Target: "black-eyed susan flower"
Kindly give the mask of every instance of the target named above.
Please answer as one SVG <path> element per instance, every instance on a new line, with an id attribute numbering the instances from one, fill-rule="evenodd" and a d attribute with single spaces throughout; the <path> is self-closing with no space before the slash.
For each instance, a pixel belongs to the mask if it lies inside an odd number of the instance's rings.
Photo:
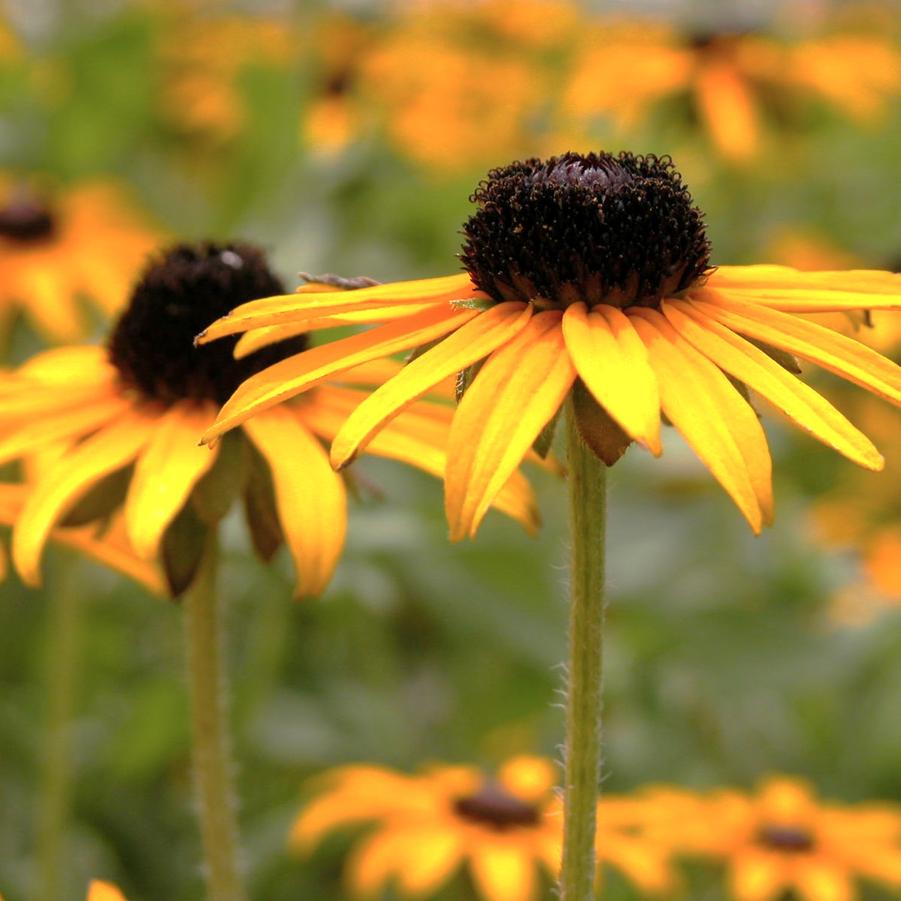
<path id="1" fill-rule="evenodd" d="M 369 827 L 350 857 L 346 870 L 347 885 L 355 896 L 372 897 L 391 882 L 407 897 L 429 897 L 436 893 L 465 865 L 479 897 L 489 901 L 528 901 L 540 895 L 541 873 L 553 878 L 559 868 L 562 838 L 562 813 L 559 799 L 554 795 L 555 768 L 548 759 L 521 755 L 504 762 L 494 778 L 471 766 L 434 766 L 414 776 L 367 764 L 340 768 L 325 775 L 319 791 L 295 820 L 290 840 L 293 848 L 306 854 L 327 834 L 339 828 Z M 597 842 L 599 860 L 623 873 L 641 889 L 655 894 L 673 886 L 668 847 L 645 836 L 643 805 L 627 796 L 611 796 L 599 802 Z"/>
<path id="2" fill-rule="evenodd" d="M 737 901 L 775 901 L 792 892 L 802 901 L 853 901 L 860 896 L 858 881 L 872 882 L 893 890 L 901 890 L 901 812 L 896 805 L 879 803 L 844 805 L 821 802 L 805 782 L 780 776 L 765 781 L 755 795 L 727 789 L 708 796 L 696 811 L 702 819 L 685 825 L 681 833 L 686 851 L 720 860 L 727 866 L 730 895 Z"/>
<path id="3" fill-rule="evenodd" d="M 128 537 L 140 558 L 162 560 L 172 594 L 180 594 L 191 582 L 199 564 L 203 533 L 226 513 L 233 499 L 241 496 L 255 549 L 268 560 L 284 540 L 296 564 L 298 594 L 317 594 L 325 588 L 342 549 L 346 525 L 346 494 L 343 479 L 332 471 L 320 439 L 330 440 L 347 414 L 367 397 L 361 386 L 374 386 L 398 368 L 375 360 L 295 404 L 254 420 L 237 442 L 225 442 L 212 450 L 198 446 L 198 438 L 213 423 L 218 407 L 244 379 L 305 346 L 301 335 L 234 358 L 232 345 L 194 350 L 192 337 L 206 323 L 235 304 L 285 290 L 260 251 L 250 245 L 175 245 L 151 262 L 105 346 L 66 347 L 44 352 L 0 380 L 0 460 L 9 461 L 62 445 L 65 450 L 43 469 L 17 519 L 13 544 L 14 562 L 27 583 L 38 583 L 41 551 L 54 526 L 102 519 L 121 508 Z M 410 463 L 440 476 L 444 473 L 444 442 L 453 412 L 447 405 L 422 404 L 398 419 L 372 453 Z M 534 528 L 536 514 L 526 481 L 517 475 L 498 505 Z"/>
<path id="4" fill-rule="evenodd" d="M 207 440 L 358 364 L 421 345 L 427 349 L 367 398 L 350 416 L 332 443 L 332 463 L 339 468 L 351 461 L 398 413 L 452 373 L 463 372 L 465 389 L 449 432 L 445 503 L 453 539 L 473 534 L 495 496 L 569 397 L 576 397 L 581 429 L 601 456 L 618 453 L 632 440 L 659 456 L 661 413 L 676 427 L 757 532 L 772 520 L 771 462 L 764 432 L 747 396 L 748 388 L 797 425 L 864 468 L 879 470 L 884 461 L 872 443 L 833 406 L 796 376 L 795 357 L 810 361 L 896 404 L 901 403 L 901 368 L 856 341 L 797 315 L 814 312 L 901 308 L 901 278 L 889 272 L 861 270 L 804 273 L 783 266 L 713 266 L 702 216 L 669 159 L 622 154 L 567 155 L 518 163 L 492 171 L 473 196 L 478 208 L 464 226 L 463 274 L 378 286 L 340 295 L 313 292 L 246 303 L 205 331 L 202 342 L 247 331 L 269 341 L 304 330 L 351 322 L 381 325 L 282 361 L 247 380 L 225 404 Z"/>
<path id="5" fill-rule="evenodd" d="M 82 299 L 91 300 L 107 317 L 118 312 L 125 304 L 130 286 L 158 239 L 150 227 L 142 223 L 119 189 L 109 184 L 89 184 L 67 190 L 45 192 L 5 177 L 0 184 L 0 331 L 21 311 L 35 329 L 53 342 L 68 342 L 85 337 L 88 324 L 79 305 Z"/>

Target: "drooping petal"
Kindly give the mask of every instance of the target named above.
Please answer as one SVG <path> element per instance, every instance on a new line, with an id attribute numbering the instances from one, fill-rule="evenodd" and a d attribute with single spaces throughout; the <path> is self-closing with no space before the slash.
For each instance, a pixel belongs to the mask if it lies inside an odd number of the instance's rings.
<path id="1" fill-rule="evenodd" d="M 847 871 L 836 861 L 830 860 L 824 856 L 798 862 L 794 881 L 800 898 L 804 901 L 853 901 L 857 894 Z"/>
<path id="2" fill-rule="evenodd" d="M 679 333 L 719 367 L 744 383 L 779 409 L 797 425 L 859 465 L 872 470 L 880 470 L 885 462 L 873 443 L 824 398 L 799 379 L 788 372 L 760 349 L 706 315 L 690 303 L 682 301 L 668 301 L 663 306 L 664 313 Z"/>
<path id="3" fill-rule="evenodd" d="M 533 901 L 535 890 L 535 872 L 533 860 L 529 851 L 522 843 L 484 840 L 470 850 L 470 863 L 473 879 L 481 896 L 488 901 Z"/>
<path id="4" fill-rule="evenodd" d="M 343 547 L 346 530 L 346 495 L 343 481 L 331 468 L 325 450 L 291 411 L 283 407 L 265 411 L 247 422 L 244 428 L 269 465 L 272 474 L 280 522 L 297 571 L 297 596 L 318 595 L 325 589 L 332 575 Z"/>
<path id="5" fill-rule="evenodd" d="M 469 299 L 482 296 L 472 284 L 467 273 L 450 276 L 414 281 L 384 284 L 350 291 L 305 292 L 299 295 L 287 295 L 252 301 L 241 305 L 209 326 L 198 338 L 198 343 L 207 343 L 227 335 L 262 327 L 298 323 L 305 320 L 398 305 L 446 305 L 448 301 Z"/>
<path id="6" fill-rule="evenodd" d="M 261 371 L 244 382 L 221 409 L 216 422 L 202 438 L 207 443 L 257 413 L 281 402 L 328 378 L 371 360 L 422 345 L 453 331 L 478 314 L 475 310 L 455 310 L 445 304 L 420 314 L 322 345 L 281 361 Z"/>
<path id="7" fill-rule="evenodd" d="M 511 339 L 524 328 L 531 316 L 531 307 L 521 302 L 510 302 L 497 305 L 478 315 L 426 352 L 409 363 L 401 372 L 378 388 L 352 413 L 335 438 L 331 450 L 332 465 L 339 469 L 348 464 L 380 428 L 408 405 L 429 391 L 432 387 L 453 374 L 484 358 Z"/>
<path id="8" fill-rule="evenodd" d="M 707 130 L 722 153 L 731 160 L 744 161 L 754 156 L 758 149 L 760 130 L 758 109 L 747 82 L 732 62 L 715 60 L 702 65 L 694 78 L 698 108 Z"/>
<path id="9" fill-rule="evenodd" d="M 636 310 L 629 315 L 649 351 L 649 359 L 657 375 L 663 410 L 701 460 L 732 498 L 755 532 L 759 532 L 765 519 L 744 454 L 735 439 L 729 419 L 741 405 L 753 415 L 746 403 L 718 370 L 685 342 L 681 342 L 661 314 L 654 310 Z M 724 409 L 717 401 L 726 398 L 729 407 Z M 729 397 L 729 390 L 736 396 L 734 400 Z M 719 385 L 717 379 L 722 380 L 726 385 Z"/>
<path id="10" fill-rule="evenodd" d="M 567 350 L 583 382 L 598 402 L 630 437 L 646 446 L 657 456 L 663 451 L 660 441 L 660 399 L 656 378 L 647 358 L 647 350 L 629 320 L 621 311 L 602 304 L 589 313 L 584 303 L 577 303 L 567 308 L 563 320 L 563 331 Z"/>
<path id="11" fill-rule="evenodd" d="M 897 405 L 901 405 L 901 367 L 865 345 L 813 322 L 776 310 L 729 300 L 719 304 L 693 302 L 703 313 L 733 330 L 810 361 L 872 392 Z"/>
<path id="12" fill-rule="evenodd" d="M 155 425 L 155 419 L 136 412 L 128 412 L 110 425 L 60 457 L 55 466 L 42 477 L 27 501 L 13 534 L 13 557 L 17 568 L 26 583 L 34 586 L 40 583 L 39 564 L 44 545 L 53 527 L 84 494 L 105 476 L 126 466 L 133 461 L 150 438 Z"/>
<path id="13" fill-rule="evenodd" d="M 576 371 L 565 348 L 559 310 L 536 314 L 518 335 L 490 356 L 458 406 L 451 428 L 449 437 L 445 505 L 452 541 L 474 533 L 496 495 L 519 465 L 543 427 L 559 409 L 576 378 Z"/>
<path id="14" fill-rule="evenodd" d="M 218 450 L 198 446 L 199 437 L 214 419 L 215 412 L 209 405 L 199 406 L 187 401 L 172 406 L 161 420 L 137 461 L 125 503 L 125 520 L 129 536 L 136 552 L 144 558 L 155 557 L 165 530 L 184 505 L 197 482 L 213 466 Z"/>
<path id="15" fill-rule="evenodd" d="M 785 870 L 776 855 L 747 851 L 733 861 L 729 880 L 732 894 L 737 901 L 771 901 L 778 896 L 780 890 L 786 888 Z"/>

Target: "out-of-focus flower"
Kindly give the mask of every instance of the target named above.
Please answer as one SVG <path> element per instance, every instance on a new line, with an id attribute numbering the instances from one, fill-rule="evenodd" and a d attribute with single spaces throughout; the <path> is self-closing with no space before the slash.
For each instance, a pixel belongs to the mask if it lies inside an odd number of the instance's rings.
<path id="1" fill-rule="evenodd" d="M 235 137 L 244 125 L 246 113 L 240 82 L 241 75 L 252 67 L 288 70 L 296 59 L 298 39 L 285 19 L 250 15 L 226 14 L 181 9 L 181 4 L 174 4 L 162 33 L 160 60 L 163 84 L 160 100 L 162 117 L 182 134 L 219 144 Z"/>
<path id="2" fill-rule="evenodd" d="M 24 581 L 37 584 L 42 550 L 52 529 L 69 517 L 91 522 L 124 507 L 125 528 L 139 557 L 162 562 L 173 596 L 189 588 L 200 564 L 205 530 L 214 526 L 241 495 L 256 551 L 267 561 L 285 540 L 296 565 L 298 594 L 318 594 L 328 583 L 343 546 L 346 524 L 346 499 L 343 479 L 333 471 L 318 438 L 332 439 L 345 415 L 367 396 L 360 386 L 373 387 L 398 370 L 397 364 L 367 363 L 334 384 L 322 385 L 306 400 L 257 419 L 236 439 L 211 450 L 198 446 L 199 436 L 213 423 L 219 404 L 249 375 L 306 346 L 302 335 L 233 357 L 235 342 L 196 351 L 192 339 L 207 323 L 236 304 L 285 290 L 260 251 L 250 245 L 177 245 L 153 260 L 135 289 L 129 305 L 112 332 L 107 347 L 75 346 L 44 352 L 0 380 L 0 461 L 28 458 L 49 446 L 66 449 L 41 471 L 16 521 L 12 553 Z M 404 461 L 441 477 L 451 409 L 442 402 L 424 402 L 398 419 L 371 453 Z M 527 481 L 517 475 L 497 505 L 535 529 L 537 516 Z"/>
<path id="3" fill-rule="evenodd" d="M 87 901 L 126 901 L 125 897 L 119 889 L 111 883 L 99 880 L 93 880 L 89 887 Z"/>
<path id="4" fill-rule="evenodd" d="M 350 462 L 394 415 L 453 373 L 466 372 L 449 437 L 445 503 L 452 539 L 474 535 L 493 498 L 569 400 L 591 450 L 611 465 L 633 441 L 661 454 L 661 413 L 673 423 L 757 532 L 773 518 L 771 458 L 759 419 L 732 378 L 761 395 L 800 427 L 866 469 L 879 470 L 884 461 L 871 442 L 832 405 L 791 373 L 794 354 L 901 405 L 901 368 L 869 348 L 797 315 L 810 312 L 901 308 L 901 277 L 884 271 L 804 272 L 772 265 L 712 268 L 703 218 L 670 160 L 622 153 L 529 160 L 492 171 L 473 196 L 478 208 L 464 226 L 463 274 L 375 287 L 338 297 L 311 293 L 285 301 L 279 298 L 249 303 L 208 328 L 204 340 L 266 327 L 270 341 L 299 327 L 322 328 L 333 324 L 336 313 L 381 326 L 297 356 L 250 378 L 225 404 L 206 441 L 305 390 L 325 376 L 406 348 L 427 348 L 353 412 L 332 443 L 332 464 L 339 468 Z"/>
<path id="5" fill-rule="evenodd" d="M 728 789 L 708 795 L 694 810 L 699 819 L 687 822 L 680 834 L 682 851 L 724 861 L 727 867 L 731 896 L 738 901 L 776 901 L 787 892 L 795 892 L 802 901 L 852 901 L 859 896 L 856 880 L 869 880 L 895 890 L 901 888 L 901 812 L 896 805 L 880 804 L 837 805 L 819 801 L 805 782 L 782 777 L 766 781 L 754 795 Z"/>
<path id="6" fill-rule="evenodd" d="M 553 792 L 555 770 L 550 760 L 523 755 L 506 761 L 493 779 L 474 767 L 435 766 L 413 776 L 369 765 L 343 767 L 324 776 L 322 789 L 295 820 L 290 842 L 296 850 L 307 852 L 328 833 L 343 827 L 369 825 L 370 831 L 353 852 L 346 871 L 347 884 L 356 895 L 371 896 L 393 881 L 404 895 L 423 898 L 437 892 L 465 863 L 480 897 L 490 901 L 528 901 L 538 895 L 539 870 L 554 878 L 559 868 L 562 842 L 562 813 L 560 800 Z M 656 892 L 672 886 L 668 846 L 644 836 L 645 806 L 625 796 L 611 796 L 599 802 L 597 844 L 598 861 L 617 869 L 645 891 Z"/>
<path id="7" fill-rule="evenodd" d="M 765 107 L 788 100 L 821 100 L 859 118 L 874 118 L 901 89 L 901 55 L 886 38 L 829 36 L 787 43 L 765 35 L 721 32 L 684 35 L 662 24 L 600 21 L 585 33 L 581 52 L 577 53 L 562 105 L 565 114 L 585 121 L 600 115 L 611 117 L 621 130 L 633 126 L 657 101 L 688 93 L 706 133 L 725 157 L 740 162 L 754 157 L 760 149 Z"/>
<path id="8" fill-rule="evenodd" d="M 107 317 L 124 307 L 130 285 L 159 238 L 141 222 L 118 188 L 110 184 L 94 184 L 46 193 L 7 178 L 0 179 L 0 329 L 20 310 L 37 330 L 53 342 L 73 341 L 84 336 L 88 326 L 79 308 L 79 298 L 91 299 Z"/>

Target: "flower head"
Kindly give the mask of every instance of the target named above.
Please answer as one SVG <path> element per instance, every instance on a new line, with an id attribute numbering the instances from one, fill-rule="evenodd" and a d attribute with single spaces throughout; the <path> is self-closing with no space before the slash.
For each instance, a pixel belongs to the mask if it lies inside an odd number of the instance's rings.
<path id="1" fill-rule="evenodd" d="M 140 558 L 161 561 L 173 596 L 189 587 L 199 567 L 204 529 L 214 528 L 236 499 L 241 498 L 256 551 L 268 560 L 284 541 L 296 563 L 298 594 L 317 594 L 327 585 L 342 549 L 346 525 L 346 493 L 343 479 L 332 470 L 319 438 L 331 439 L 340 421 L 366 396 L 360 385 L 375 386 L 398 368 L 373 361 L 293 404 L 256 419 L 242 433 L 212 449 L 197 446 L 200 434 L 213 423 L 219 402 L 247 377 L 306 346 L 304 336 L 295 334 L 261 348 L 234 355 L 235 339 L 219 348 L 193 348 L 193 335 L 204 324 L 236 305 L 283 289 L 259 250 L 246 244 L 173 246 L 154 259 L 133 291 L 131 302 L 112 332 L 107 347 L 67 347 L 41 354 L 0 380 L 0 460 L 7 461 L 40 453 L 49 447 L 61 450 L 38 477 L 16 521 L 12 557 L 26 582 L 37 583 L 43 546 L 52 529 L 62 523 L 102 521 L 121 508 L 128 536 Z M 439 476 L 444 472 L 443 444 L 451 411 L 444 403 L 422 403 L 397 420 L 371 452 L 416 465 Z M 515 479 L 498 505 L 533 527 L 535 514 L 527 483 Z"/>
<path id="2" fill-rule="evenodd" d="M 798 379 L 796 357 L 808 360 L 896 404 L 901 403 L 901 367 L 850 338 L 801 317 L 799 313 L 901 308 L 901 277 L 887 272 L 860 270 L 803 273 L 783 266 L 712 267 L 701 215 L 668 158 L 602 154 L 570 155 L 529 161 L 494 170 L 473 196 L 478 208 L 464 227 L 463 275 L 376 286 L 344 295 L 313 293 L 247 303 L 205 330 L 202 343 L 244 331 L 270 342 L 299 329 L 379 323 L 377 327 L 297 355 L 249 378 L 224 406 L 206 441 L 320 382 L 361 363 L 415 347 L 426 349 L 355 409 L 332 442 L 333 465 L 344 467 L 401 411 L 446 378 L 460 372 L 460 400 L 449 434 L 445 505 L 453 539 L 474 534 L 494 497 L 571 398 L 582 437 L 605 462 L 613 463 L 632 440 L 660 455 L 662 414 L 672 423 L 731 497 L 756 532 L 773 519 L 771 464 L 766 438 L 747 391 L 753 391 L 804 430 L 867 469 L 880 470 L 884 460 L 870 441 L 826 400 Z"/>
<path id="3" fill-rule="evenodd" d="M 371 830 L 354 851 L 345 874 L 353 893 L 368 897 L 393 880 L 404 895 L 419 897 L 435 894 L 465 864 L 479 894 L 486 901 L 528 901 L 538 896 L 539 872 L 555 877 L 560 864 L 562 836 L 562 807 L 554 792 L 555 766 L 543 757 L 519 756 L 505 762 L 494 777 L 468 766 L 434 766 L 415 776 L 366 765 L 343 767 L 325 776 L 322 790 L 299 815 L 292 830 L 291 843 L 298 851 L 307 851 L 336 828 L 369 824 Z M 628 798 L 612 797 L 598 802 L 598 859 L 619 869 L 643 889 L 656 892 L 671 885 L 667 849 L 642 835 L 642 814 Z"/>
<path id="4" fill-rule="evenodd" d="M 91 298 L 105 315 L 113 315 L 125 305 L 130 284 L 158 240 L 150 229 L 139 222 L 118 191 L 109 185 L 88 185 L 51 194 L 8 182 L 0 187 L 0 327 L 20 310 L 33 326 L 48 339 L 57 342 L 77 340 L 87 333 L 87 324 L 80 309 L 80 297 Z"/>

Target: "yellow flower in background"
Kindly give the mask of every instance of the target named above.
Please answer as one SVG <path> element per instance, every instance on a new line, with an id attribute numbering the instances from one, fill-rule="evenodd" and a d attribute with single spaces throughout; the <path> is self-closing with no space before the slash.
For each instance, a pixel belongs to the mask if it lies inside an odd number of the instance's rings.
<path id="1" fill-rule="evenodd" d="M 372 897 L 392 881 L 405 896 L 427 897 L 435 893 L 465 865 L 480 897 L 488 901 L 528 901 L 539 896 L 539 872 L 553 878 L 559 869 L 562 837 L 562 809 L 554 792 L 555 768 L 549 759 L 520 755 L 501 765 L 495 779 L 470 766 L 433 766 L 414 776 L 370 765 L 347 766 L 327 773 L 320 781 L 322 788 L 299 815 L 292 829 L 291 844 L 296 851 L 307 853 L 329 833 L 342 827 L 369 826 L 369 831 L 354 850 L 346 868 L 347 885 L 356 896 Z M 673 885 L 669 847 L 644 835 L 646 816 L 643 802 L 613 795 L 599 801 L 597 843 L 598 860 L 617 869 L 646 892 L 662 892 Z"/>
<path id="2" fill-rule="evenodd" d="M 123 508 L 125 528 L 136 553 L 145 560 L 162 559 L 172 594 L 178 595 L 190 585 L 200 561 L 203 531 L 227 513 L 233 499 L 241 496 L 256 551 L 267 561 L 285 540 L 297 568 L 297 590 L 300 595 L 319 594 L 328 583 L 343 546 L 346 524 L 346 493 L 343 479 L 333 471 L 319 439 L 331 440 L 346 415 L 367 397 L 367 391 L 398 371 L 397 364 L 371 362 L 320 388 L 300 402 L 258 418 L 243 431 L 247 441 L 224 442 L 212 451 L 197 445 L 201 433 L 213 423 L 219 405 L 246 377 L 304 346 L 302 335 L 234 358 L 232 345 L 195 351 L 192 338 L 203 325 L 235 304 L 284 290 L 260 251 L 249 245 L 175 245 L 151 262 L 105 347 L 75 346 L 46 351 L 0 379 L 0 462 L 26 458 L 62 444 L 64 452 L 41 470 L 16 521 L 13 544 L 13 560 L 26 583 L 37 584 L 42 549 L 53 528 L 73 516 L 88 522 Z M 452 410 L 440 402 L 419 404 L 397 420 L 370 449 L 373 454 L 407 462 L 440 477 L 444 472 L 444 448 Z M 497 504 L 533 530 L 538 520 L 528 483 L 517 473 Z"/>
<path id="3" fill-rule="evenodd" d="M 611 116 L 621 130 L 634 126 L 655 102 L 688 92 L 705 131 L 724 157 L 740 162 L 753 158 L 761 148 L 765 111 L 788 100 L 822 100 L 857 118 L 875 118 L 901 89 L 901 54 L 883 37 L 826 36 L 787 43 L 770 36 L 723 31 L 683 35 L 666 25 L 650 22 L 597 22 L 585 33 L 581 51 L 577 53 L 562 103 L 563 113 L 585 121 L 599 115 Z"/>
<path id="4" fill-rule="evenodd" d="M 117 516 L 100 530 L 95 526 L 72 527 L 55 529 L 51 534 L 52 539 L 134 579 L 154 593 L 162 595 L 165 591 L 162 576 L 157 567 L 137 556 L 128 541 L 122 517 Z M 0 524 L 13 527 L 19 519 L 28 495 L 27 485 L 0 483 Z M 0 582 L 6 577 L 6 560 L 4 548 L 0 544 Z"/>
<path id="5" fill-rule="evenodd" d="M 52 192 L 17 183 L 8 176 L 0 179 L 0 332 L 9 326 L 15 315 L 21 312 L 41 335 L 54 342 L 68 342 L 84 337 L 89 327 L 79 303 L 83 299 L 92 301 L 106 317 L 117 313 L 125 305 L 130 285 L 159 238 L 148 226 L 141 222 L 118 188 L 111 184 L 90 184 Z"/>
<path id="6" fill-rule="evenodd" d="M 860 896 L 856 881 L 865 880 L 896 889 L 901 888 L 901 812 L 896 805 L 880 804 L 833 805 L 819 801 L 805 782 L 784 777 L 767 780 L 753 796 L 729 789 L 714 793 L 702 800 L 703 820 L 692 822 L 682 834 L 686 852 L 720 860 L 727 866 L 730 891 L 735 901 L 777 901 L 787 892 L 795 892 L 801 901 L 852 901 Z"/>
<path id="7" fill-rule="evenodd" d="M 638 157 L 623 153 L 530 160 L 492 171 L 473 196 L 478 208 L 464 226 L 463 274 L 373 287 L 345 295 L 308 293 L 246 303 L 207 329 L 201 341 L 264 328 L 263 341 L 350 321 L 381 325 L 284 360 L 247 380 L 225 404 L 207 441 L 331 377 L 360 364 L 418 346 L 426 349 L 356 408 L 332 442 L 332 465 L 344 467 L 406 406 L 454 373 L 463 372 L 461 401 L 454 415 L 447 444 L 446 507 L 452 539 L 473 535 L 495 496 L 571 396 L 582 436 L 600 458 L 613 463 L 632 440 L 661 454 L 661 414 L 668 418 L 737 505 L 756 533 L 773 519 L 771 461 L 764 432 L 746 394 L 752 390 L 804 430 L 866 469 L 879 470 L 884 460 L 868 438 L 826 400 L 794 376 L 795 357 L 808 360 L 896 404 L 901 403 L 901 368 L 866 346 L 797 315 L 815 312 L 901 308 L 901 278 L 889 272 L 859 270 L 806 273 L 776 265 L 712 267 L 703 218 L 668 158 Z"/>
<path id="8" fill-rule="evenodd" d="M 99 880 L 93 880 L 90 885 L 88 891 L 87 901 L 126 901 L 125 897 L 117 887 L 111 883 Z"/>

